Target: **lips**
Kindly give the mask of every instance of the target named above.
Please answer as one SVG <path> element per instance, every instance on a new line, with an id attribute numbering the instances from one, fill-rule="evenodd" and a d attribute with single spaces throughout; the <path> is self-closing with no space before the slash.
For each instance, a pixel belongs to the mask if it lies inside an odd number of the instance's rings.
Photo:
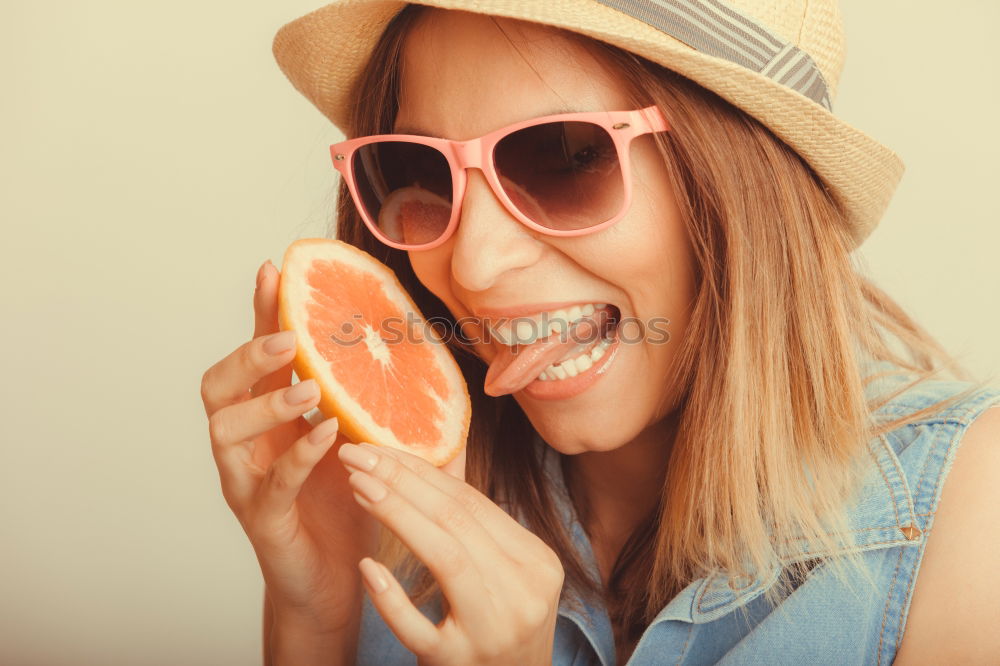
<path id="1" fill-rule="evenodd" d="M 611 320 L 616 320 L 611 308 L 603 308 L 577 322 L 569 335 L 552 334 L 545 338 L 530 344 L 511 347 L 500 345 L 500 350 L 489 365 L 484 384 L 484 392 L 494 397 L 517 392 L 536 378 L 548 365 L 558 362 L 577 347 L 586 346 L 598 341 Z"/>

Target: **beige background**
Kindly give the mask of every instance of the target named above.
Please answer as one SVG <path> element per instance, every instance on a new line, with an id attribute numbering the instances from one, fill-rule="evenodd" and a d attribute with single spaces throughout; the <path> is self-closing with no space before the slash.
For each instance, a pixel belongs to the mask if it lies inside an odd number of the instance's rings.
<path id="1" fill-rule="evenodd" d="M 261 585 L 254 552 L 221 496 L 198 390 L 202 371 L 250 336 L 253 274 L 266 257 L 279 264 L 283 250 L 296 237 L 320 235 L 333 204 L 334 180 L 326 146 L 341 137 L 286 81 L 272 61 L 269 42 L 279 25 L 320 5 L 309 1 L 141 3 L 111 0 L 5 3 L 0 29 L 0 203 L 5 251 L 0 270 L 3 318 L 0 495 L 0 662 L 7 664 L 259 664 Z M 998 58 L 993 31 L 1000 20 L 1000 5 L 986 0 L 958 0 L 953 3 L 851 0 L 844 5 L 850 48 L 837 112 L 901 153 L 909 169 L 883 223 L 862 249 L 874 275 L 927 327 L 983 377 L 1000 373 L 1000 252 Z"/>

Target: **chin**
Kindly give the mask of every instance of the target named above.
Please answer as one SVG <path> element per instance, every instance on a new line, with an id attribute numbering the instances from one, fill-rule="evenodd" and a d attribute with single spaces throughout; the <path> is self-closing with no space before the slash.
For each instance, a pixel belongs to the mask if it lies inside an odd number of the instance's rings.
<path id="1" fill-rule="evenodd" d="M 601 427 L 589 420 L 574 419 L 569 425 L 562 419 L 553 419 L 550 414 L 538 415 L 526 410 L 529 419 L 543 440 L 552 448 L 566 455 L 576 455 L 580 453 L 610 451 L 622 446 L 627 442 L 619 437 L 609 437 L 603 434 L 610 432 L 622 432 L 620 425 L 609 428 Z M 596 436 L 595 433 L 602 433 Z"/>

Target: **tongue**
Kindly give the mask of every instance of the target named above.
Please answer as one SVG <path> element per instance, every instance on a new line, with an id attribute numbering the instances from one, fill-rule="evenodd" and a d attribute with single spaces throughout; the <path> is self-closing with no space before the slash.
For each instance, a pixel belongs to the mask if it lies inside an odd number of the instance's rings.
<path id="1" fill-rule="evenodd" d="M 587 347 L 598 341 L 610 313 L 608 309 L 596 310 L 591 316 L 578 321 L 570 334 L 552 333 L 548 337 L 530 344 L 513 347 L 500 344 L 501 350 L 493 360 L 487 371 L 484 384 L 484 393 L 495 397 L 516 392 L 536 379 L 547 366 L 561 360 L 576 347 L 581 352 Z"/>

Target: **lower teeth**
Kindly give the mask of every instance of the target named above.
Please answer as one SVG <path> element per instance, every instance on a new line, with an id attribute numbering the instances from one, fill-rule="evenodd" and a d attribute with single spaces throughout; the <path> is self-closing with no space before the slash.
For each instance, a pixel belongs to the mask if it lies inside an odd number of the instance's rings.
<path id="1" fill-rule="evenodd" d="M 550 365 L 541 373 L 537 379 L 543 381 L 561 380 L 574 376 L 589 369 L 604 355 L 611 343 L 611 339 L 605 337 L 596 345 L 590 351 L 557 364 Z"/>

